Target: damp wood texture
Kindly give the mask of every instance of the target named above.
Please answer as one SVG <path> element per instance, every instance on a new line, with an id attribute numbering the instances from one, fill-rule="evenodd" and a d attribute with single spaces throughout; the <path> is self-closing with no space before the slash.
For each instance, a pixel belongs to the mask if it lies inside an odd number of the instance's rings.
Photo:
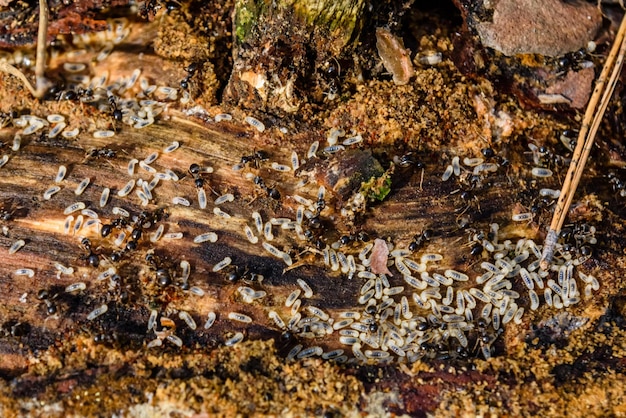
<path id="1" fill-rule="evenodd" d="M 91 23 L 102 31 L 79 33 L 50 47 L 45 76 L 55 84 L 42 100 L 33 99 L 17 77 L 0 75 L 0 409 L 3 415 L 65 416 L 128 415 L 294 415 L 339 416 L 388 411 L 414 416 L 485 413 L 498 406 L 504 413 L 560 416 L 581 403 L 595 415 L 617 414 L 624 405 L 624 296 L 620 279 L 624 273 L 624 165 L 619 97 L 611 103 L 594 149 L 548 267 L 540 267 L 542 246 L 575 143 L 578 115 L 567 105 L 527 107 L 489 81 L 490 74 L 464 75 L 454 61 L 455 23 L 437 12 L 390 4 L 368 11 L 360 2 L 341 3 L 351 13 L 317 12 L 303 3 L 292 16 L 285 11 L 292 3 L 178 4 L 154 2 L 139 10 L 117 10 L 116 18 Z M 31 78 L 34 49 L 10 49 L 2 57 Z M 567 58 L 601 67 L 606 46 L 598 41 L 598 52 Z M 300 36 L 307 24 L 318 27 L 312 41 Z M 263 45 L 289 45 L 261 56 L 256 54 Z M 397 61 L 403 82 L 383 61 Z M 387 38 L 383 53 L 377 49 L 376 33 Z M 299 49 L 303 44 L 318 50 L 316 56 Z M 66 23 L 57 5 L 50 13 Z M 553 57 L 542 63 L 556 72 Z M 303 27 L 283 26 L 299 18 Z M 491 51 L 499 65 L 508 60 Z M 311 60 L 299 67 L 298 54 Z M 322 36 L 336 36 L 322 46 Z"/>

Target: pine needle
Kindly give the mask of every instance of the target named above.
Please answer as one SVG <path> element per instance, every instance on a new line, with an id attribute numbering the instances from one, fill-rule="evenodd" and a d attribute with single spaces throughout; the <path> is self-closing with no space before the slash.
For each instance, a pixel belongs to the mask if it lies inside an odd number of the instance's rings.
<path id="1" fill-rule="evenodd" d="M 596 84 L 585 113 L 571 162 L 556 205 L 550 228 L 545 240 L 540 267 L 547 271 L 554 254 L 554 248 L 558 240 L 558 236 L 565 220 L 591 150 L 599 127 L 614 90 L 618 77 L 621 71 L 626 50 L 626 14 L 622 21 L 612 47 Z"/>

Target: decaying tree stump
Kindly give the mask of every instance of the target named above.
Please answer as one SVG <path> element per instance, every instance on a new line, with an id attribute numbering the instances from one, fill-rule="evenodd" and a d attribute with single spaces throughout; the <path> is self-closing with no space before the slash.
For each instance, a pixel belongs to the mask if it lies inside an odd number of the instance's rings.
<path id="1" fill-rule="evenodd" d="M 193 67 L 196 37 L 177 55 L 165 42 L 177 22 L 195 22 L 185 8 L 158 12 L 152 23 L 113 21 L 103 37 L 127 34 L 106 56 L 100 39 L 79 52 L 69 49 L 51 58 L 48 75 L 67 82 L 43 101 L 32 100 L 13 77 L 1 77 L 0 182 L 0 290 L 4 302 L 0 307 L 0 411 L 12 414 L 64 415 L 200 413 L 215 414 L 346 414 L 383 405 L 394 412 L 413 414 L 483 411 L 496 400 L 513 415 L 555 404 L 564 409 L 580 401 L 602 414 L 623 403 L 624 356 L 623 297 L 619 278 L 623 272 L 623 172 L 606 175 L 607 166 L 620 162 L 616 152 L 592 165 L 570 219 L 570 236 L 561 237 L 563 274 L 569 274 L 566 256 L 581 264 L 571 268 L 577 288 L 566 298 L 558 267 L 529 287 L 520 270 L 534 272 L 532 239 L 539 245 L 551 214 L 552 196 L 567 169 L 569 120 L 522 109 L 510 98 L 499 96 L 488 82 L 464 79 L 446 55 L 440 66 L 415 62 L 415 76 L 406 86 L 375 79 L 361 84 L 351 96 L 318 112 L 302 103 L 330 86 L 329 66 L 337 64 L 356 39 L 363 2 L 347 2 L 350 12 L 307 21 L 291 3 L 259 9 L 259 1 L 235 4 L 235 57 L 224 106 L 213 105 L 226 77 L 213 71 L 229 64 L 216 58 L 226 36 L 220 28 L 200 67 Z M 503 298 L 479 300 L 490 267 L 506 271 L 506 259 L 519 265 L 501 276 L 508 299 L 498 327 L 490 311 L 481 322 L 486 304 L 495 311 Z M 289 96 L 290 86 L 313 74 L 311 96 Z M 585 386 L 612 397 L 601 407 L 580 388 Z M 276 25 L 282 38 L 247 26 L 253 21 Z M 550 279 L 557 285 L 551 308 L 543 292 Z M 382 266 L 368 266 L 374 256 L 363 250 L 375 242 L 374 255 L 383 259 Z M 272 46 L 266 57 L 250 54 L 264 43 Z M 144 47 L 160 33 L 156 46 L 161 58 Z M 529 396 L 528 381 L 541 388 L 541 396 Z M 304 37 L 309 24 L 322 27 L 311 36 Z M 391 276 L 375 276 L 386 264 Z M 542 297 L 535 308 L 530 289 Z M 452 46 L 443 35 L 438 45 Z M 420 298 L 431 291 L 432 302 Z"/>

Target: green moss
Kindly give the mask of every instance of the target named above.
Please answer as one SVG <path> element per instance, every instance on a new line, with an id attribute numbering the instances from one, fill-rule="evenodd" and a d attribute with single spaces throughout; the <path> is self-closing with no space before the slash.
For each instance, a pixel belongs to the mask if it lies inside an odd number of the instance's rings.
<path id="1" fill-rule="evenodd" d="M 360 192 L 364 194 L 369 201 L 381 201 L 385 199 L 390 192 L 392 183 L 391 178 L 393 167 L 386 171 L 382 176 L 376 177 L 372 177 L 366 182 L 362 183 L 361 187 Z"/>
<path id="2" fill-rule="evenodd" d="M 247 38 L 257 21 L 258 17 L 262 11 L 257 5 L 254 0 L 243 0 L 236 5 L 235 10 L 236 10 L 234 19 L 235 25 L 235 33 L 237 41 L 241 43 Z"/>

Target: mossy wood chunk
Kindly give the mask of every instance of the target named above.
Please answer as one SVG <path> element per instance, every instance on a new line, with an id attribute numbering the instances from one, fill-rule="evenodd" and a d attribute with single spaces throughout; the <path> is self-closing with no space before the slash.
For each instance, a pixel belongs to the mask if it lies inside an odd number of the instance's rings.
<path id="1" fill-rule="evenodd" d="M 261 1 L 242 0 L 235 3 L 233 30 L 236 42 L 233 50 L 234 63 L 231 77 L 225 92 L 225 100 L 234 105 L 277 113 L 295 113 L 308 101 L 322 102 L 337 82 L 336 75 L 339 60 L 352 52 L 360 33 L 364 5 L 363 1 L 347 0 L 338 2 L 330 1 L 315 2 L 307 1 L 280 1 L 269 4 Z"/>

